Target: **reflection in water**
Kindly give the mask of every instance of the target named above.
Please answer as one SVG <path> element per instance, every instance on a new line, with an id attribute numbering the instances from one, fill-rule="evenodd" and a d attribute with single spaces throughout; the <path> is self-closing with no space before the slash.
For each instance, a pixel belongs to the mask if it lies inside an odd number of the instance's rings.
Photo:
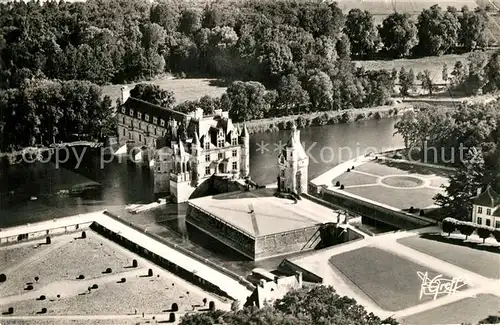
<path id="1" fill-rule="evenodd" d="M 100 158 L 98 152 L 94 154 L 86 154 L 79 168 L 75 169 L 76 162 L 71 160 L 66 163 L 64 168 L 58 168 L 52 163 L 40 163 L 10 166 L 0 170 L 0 227 L 6 227 L 105 209 L 113 212 L 153 232 L 169 238 L 177 243 L 214 261 L 242 272 L 254 266 L 270 267 L 283 259 L 267 260 L 256 264 L 247 262 L 240 256 L 229 251 L 227 247 L 220 245 L 207 236 L 186 228 L 185 219 L 186 205 L 169 204 L 162 208 L 133 215 L 125 211 L 125 206 L 129 204 L 150 202 L 154 200 L 152 172 L 134 164 L 116 159 L 100 168 Z M 315 177 L 343 161 L 364 153 L 367 148 L 378 151 L 403 145 L 400 137 L 393 137 L 393 127 L 395 119 L 365 121 L 343 125 L 336 125 L 308 128 L 301 131 L 301 139 L 310 158 L 309 178 Z M 252 179 L 259 184 L 268 184 L 276 182 L 277 170 L 276 162 L 280 141 L 285 144 L 289 137 L 289 130 L 271 133 L 257 134 L 251 137 L 251 157 L 250 166 Z M 260 143 L 267 143 L 267 150 L 258 151 Z M 202 247 L 211 247 L 213 251 L 208 251 Z M 38 200 L 29 200 L 33 196 L 37 196 Z"/>

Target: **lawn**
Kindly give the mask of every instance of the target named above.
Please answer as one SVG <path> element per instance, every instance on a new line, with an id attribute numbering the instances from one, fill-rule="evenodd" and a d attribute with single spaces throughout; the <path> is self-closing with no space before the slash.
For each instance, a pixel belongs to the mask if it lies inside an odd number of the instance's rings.
<path id="1" fill-rule="evenodd" d="M 189 100 L 196 100 L 206 95 L 213 97 L 221 96 L 225 92 L 226 87 L 222 86 L 218 80 L 214 79 L 203 79 L 199 78 L 181 79 L 175 79 L 170 77 L 163 78 L 148 82 L 160 86 L 160 88 L 173 91 L 176 99 L 176 103 L 180 103 Z M 102 87 L 103 96 L 109 95 L 114 104 L 121 95 L 121 88 L 125 85 L 107 85 Z M 136 83 L 126 84 L 131 91 Z"/>
<path id="2" fill-rule="evenodd" d="M 433 309 L 399 319 L 401 324 L 477 324 L 480 320 L 484 319 L 490 315 L 499 315 L 500 298 L 490 294 L 480 294 L 473 298 L 468 298 Z"/>
<path id="3" fill-rule="evenodd" d="M 376 184 L 378 177 L 366 175 L 360 173 L 352 172 L 347 172 L 335 178 L 332 182 L 333 186 L 338 181 L 346 186 L 360 185 L 371 184 Z"/>
<path id="4" fill-rule="evenodd" d="M 395 167 L 391 167 L 386 165 L 379 162 L 368 162 L 366 163 L 356 167 L 355 170 L 371 174 L 378 176 L 397 175 L 405 175 L 409 174 L 408 172 Z"/>
<path id="5" fill-rule="evenodd" d="M 41 252 L 49 246 L 43 245 L 35 249 L 34 247 L 34 243 L 29 244 L 17 245 L 13 247 L 6 246 L 0 248 L 0 273 L 5 273 L 10 267 L 16 263 L 21 263 L 25 260 L 34 255 Z"/>
<path id="6" fill-rule="evenodd" d="M 480 274 L 486 277 L 500 279 L 500 254 L 472 248 L 470 247 L 455 245 L 451 243 L 441 242 L 416 236 L 412 237 L 404 238 L 397 240 L 401 244 L 434 257 L 476 273 Z"/>
<path id="7" fill-rule="evenodd" d="M 427 269 L 423 266 L 410 261 L 386 251 L 372 247 L 365 247 L 333 256 L 328 260 L 334 271 L 339 271 L 375 302 L 384 309 L 390 311 L 395 311 L 411 307 L 432 299 L 430 296 L 419 297 L 421 284 L 421 281 L 417 274 L 417 271 L 424 272 L 428 271 L 428 275 L 431 279 L 440 273 L 433 270 Z"/>
<path id="8" fill-rule="evenodd" d="M 408 209 L 412 206 L 419 209 L 424 209 L 434 204 L 433 198 L 439 191 L 439 190 L 428 188 L 404 189 L 398 189 L 388 188 L 381 185 L 374 185 L 376 186 L 364 187 L 357 187 L 347 188 L 343 191 L 356 195 L 399 209 Z"/>

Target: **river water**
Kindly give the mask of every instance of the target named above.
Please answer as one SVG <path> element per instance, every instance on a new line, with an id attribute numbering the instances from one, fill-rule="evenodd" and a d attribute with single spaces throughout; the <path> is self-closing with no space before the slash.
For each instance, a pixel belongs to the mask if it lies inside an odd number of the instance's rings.
<path id="1" fill-rule="evenodd" d="M 144 227 L 151 231 L 170 238 L 202 254 L 209 255 L 203 248 L 193 245 L 180 220 L 186 205 L 169 205 L 165 208 L 133 215 L 126 212 L 124 208 L 127 204 L 148 203 L 155 199 L 153 192 L 153 180 L 151 172 L 132 163 L 116 159 L 101 166 L 99 154 L 87 154 L 77 169 L 74 163 L 67 164 L 63 167 L 58 167 L 52 162 L 9 166 L 0 169 L 0 227 L 6 227 L 105 209 L 118 213 L 123 217 Z M 362 121 L 353 123 L 312 127 L 301 130 L 301 139 L 310 158 L 309 171 L 309 178 L 312 179 L 341 162 L 369 152 L 376 152 L 402 146 L 403 142 L 400 136 L 393 136 L 396 119 L 390 119 Z M 277 155 L 280 148 L 289 139 L 290 131 L 280 131 L 252 135 L 250 143 L 251 149 L 250 167 L 252 180 L 259 184 L 268 184 L 276 182 L 277 172 Z M 65 195 L 66 191 L 83 187 L 92 189 L 76 196 Z M 218 255 L 214 259 L 221 259 L 222 264 L 227 258 Z M 228 255 L 223 250 L 222 255 Z"/>

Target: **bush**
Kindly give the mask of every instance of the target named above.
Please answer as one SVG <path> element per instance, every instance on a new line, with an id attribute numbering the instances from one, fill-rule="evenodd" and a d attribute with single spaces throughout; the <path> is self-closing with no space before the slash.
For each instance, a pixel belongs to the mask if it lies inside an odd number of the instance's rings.
<path id="1" fill-rule="evenodd" d="M 98 285 L 97 284 L 93 284 L 92 287 L 92 289 L 98 289 Z"/>
<path id="2" fill-rule="evenodd" d="M 46 244 L 51 244 L 51 238 L 50 237 L 46 237 Z"/>
<path id="3" fill-rule="evenodd" d="M 286 129 L 291 129 L 294 124 L 295 123 L 291 120 L 290 120 L 286 122 Z"/>
<path id="4" fill-rule="evenodd" d="M 105 271 L 105 273 L 112 273 L 112 269 L 111 268 L 107 268 Z"/>
<path id="5" fill-rule="evenodd" d="M 0 283 L 5 282 L 7 278 L 6 279 L 6 275 L 2 273 L 1 275 L 0 273 Z"/>
<path id="6" fill-rule="evenodd" d="M 399 112 L 397 108 L 394 108 L 393 113 L 394 115 L 398 115 L 398 111 Z"/>
<path id="7" fill-rule="evenodd" d="M 37 283 L 39 279 L 39 277 L 37 276 L 35 276 L 34 279 Z"/>
<path id="8" fill-rule="evenodd" d="M 46 309 L 45 307 L 41 309 L 41 313 L 43 314 L 47 313 L 47 307 Z"/>
<path id="9" fill-rule="evenodd" d="M 420 216 L 425 216 L 425 214 L 424 210 L 420 210 L 419 213 Z"/>
<path id="10" fill-rule="evenodd" d="M 336 187 L 339 187 L 341 185 L 339 181 L 338 180 L 335 184 Z"/>
<path id="11" fill-rule="evenodd" d="M 45 300 L 46 298 L 46 296 L 45 295 L 41 295 L 39 298 L 39 300 Z"/>
<path id="12" fill-rule="evenodd" d="M 148 269 L 148 275 L 149 277 L 153 276 L 153 270 L 152 269 Z"/>
<path id="13" fill-rule="evenodd" d="M 134 259 L 132 263 L 132 265 L 134 268 L 138 267 L 138 263 L 136 259 Z"/>
<path id="14" fill-rule="evenodd" d="M 176 318 L 175 313 L 171 312 L 169 315 L 169 322 L 173 322 L 172 323 L 176 321 Z"/>
<path id="15" fill-rule="evenodd" d="M 26 290 L 33 290 L 33 286 L 31 285 L 27 285 Z"/>
<path id="16" fill-rule="evenodd" d="M 414 212 L 415 209 L 412 205 L 409 210 L 409 213 L 414 213 L 415 211 Z"/>
<path id="17" fill-rule="evenodd" d="M 83 280 L 84 278 L 85 280 L 85 276 L 81 274 L 82 275 L 79 275 L 77 279 Z"/>
<path id="18" fill-rule="evenodd" d="M 345 188 L 343 183 L 340 187 L 341 191 L 342 190 Z"/>
<path id="19" fill-rule="evenodd" d="M 375 112 L 375 115 L 374 113 L 373 117 L 375 120 L 380 120 L 381 118 L 381 114 L 379 112 Z"/>
<path id="20" fill-rule="evenodd" d="M 82 231 L 81 238 L 84 239 L 86 238 L 86 232 L 84 231 Z"/>
<path id="21" fill-rule="evenodd" d="M 491 232 L 492 234 L 492 229 L 488 227 L 478 227 L 477 229 L 477 233 L 480 238 L 483 239 L 483 243 L 485 243 L 485 241 L 489 236 L 490 238 Z"/>
<path id="22" fill-rule="evenodd" d="M 329 118 L 328 123 L 329 124 L 333 125 L 334 124 L 338 124 L 340 120 L 339 117 L 340 116 L 333 116 Z"/>
<path id="23" fill-rule="evenodd" d="M 9 307 L 7 313 L 9 314 L 13 314 L 14 312 L 14 308 L 13 307 Z"/>
<path id="24" fill-rule="evenodd" d="M 205 307 L 207 303 L 207 298 L 203 298 L 203 300 L 202 300 L 204 304 Z"/>
<path id="25" fill-rule="evenodd" d="M 474 232 L 475 228 L 476 228 L 474 224 L 467 222 L 462 222 L 458 223 L 457 227 L 461 234 L 465 235 L 466 237 L 466 239 Z"/>
<path id="26" fill-rule="evenodd" d="M 231 305 L 231 311 L 238 311 L 240 308 L 240 304 L 239 300 L 234 300 Z"/>
<path id="27" fill-rule="evenodd" d="M 340 120 L 341 123 L 348 123 L 352 121 L 352 114 L 351 116 L 350 112 L 344 112 L 341 117 Z"/>
<path id="28" fill-rule="evenodd" d="M 175 312 L 179 310 L 177 303 L 173 303 L 171 307 L 171 311 L 174 311 Z"/>
<path id="29" fill-rule="evenodd" d="M 348 167 L 346 172 L 350 172 L 350 169 Z"/>
<path id="30" fill-rule="evenodd" d="M 210 301 L 209 304 L 209 309 L 210 311 L 214 311 L 215 309 L 215 303 L 214 301 Z"/>
<path id="31" fill-rule="evenodd" d="M 298 129 L 301 129 L 307 126 L 307 122 L 305 118 L 303 116 L 299 116 L 296 120 L 296 124 Z"/>
<path id="32" fill-rule="evenodd" d="M 365 119 L 366 117 L 364 113 L 360 113 L 356 116 L 355 121 L 359 121 Z"/>
<path id="33" fill-rule="evenodd" d="M 457 229 L 457 223 L 455 219 L 451 218 L 445 218 L 442 222 L 442 228 L 443 232 L 448 233 L 448 236 Z"/>
<path id="34" fill-rule="evenodd" d="M 126 281 L 126 278 L 121 278 L 120 282 L 123 283 L 127 282 Z"/>

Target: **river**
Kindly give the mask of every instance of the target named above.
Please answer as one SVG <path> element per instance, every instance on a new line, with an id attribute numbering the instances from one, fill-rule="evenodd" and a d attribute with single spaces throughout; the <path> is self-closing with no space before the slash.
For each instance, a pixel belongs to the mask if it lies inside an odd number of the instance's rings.
<path id="1" fill-rule="evenodd" d="M 183 215 L 184 205 L 170 205 L 166 208 L 135 215 L 127 214 L 124 208 L 127 204 L 146 203 L 154 200 L 152 175 L 149 171 L 129 162 L 115 160 L 100 167 L 99 155 L 85 155 L 83 163 L 76 169 L 72 165 L 58 168 L 53 162 L 10 166 L 0 169 L 0 227 L 6 227 L 105 209 L 118 213 L 122 216 L 148 229 L 189 246 L 193 245 L 188 241 L 189 234 L 183 233 L 179 234 L 179 216 Z M 372 151 L 380 151 L 402 146 L 403 142 L 400 136 L 393 136 L 396 119 L 389 119 L 360 121 L 353 123 L 312 127 L 301 130 L 301 139 L 310 158 L 309 171 L 309 180 L 317 176 L 341 162 Z M 281 144 L 286 143 L 290 135 L 289 130 L 252 135 L 250 143 L 251 149 L 250 167 L 252 180 L 259 184 L 268 184 L 276 182 L 277 172 L 277 155 Z M 60 195 L 66 191 L 81 187 L 95 188 L 76 196 Z M 193 246 L 191 249 L 204 253 L 202 248 Z M 34 196 L 38 200 L 30 200 Z"/>

